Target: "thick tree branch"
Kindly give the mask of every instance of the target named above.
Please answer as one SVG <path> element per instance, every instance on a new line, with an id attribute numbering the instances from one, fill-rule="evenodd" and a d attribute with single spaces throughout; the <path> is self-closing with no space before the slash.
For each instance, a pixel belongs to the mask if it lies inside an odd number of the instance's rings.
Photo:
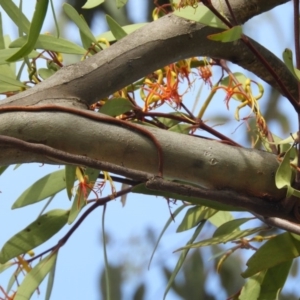
<path id="1" fill-rule="evenodd" d="M 207 36 L 220 30 L 177 17 L 173 15 L 169 15 L 147 25 L 98 54 L 82 62 L 63 68 L 52 77 L 31 89 L 2 101 L 2 105 L 35 105 L 52 104 L 77 107 L 83 109 L 98 100 L 105 97 L 161 67 L 173 62 L 193 56 L 207 56 L 229 60 L 253 72 L 274 87 L 278 88 L 273 78 L 243 43 L 239 41 L 232 43 L 219 43 L 208 40 Z M 166 179 L 174 179 L 191 183 L 217 191 L 228 191 L 247 198 L 260 199 L 263 212 L 268 212 L 262 207 L 270 205 L 276 210 L 281 207 L 279 201 L 285 197 L 285 191 L 276 189 L 274 178 L 278 163 L 275 155 L 263 152 L 228 146 L 221 143 L 178 134 L 172 132 L 149 128 L 160 143 L 164 154 L 164 175 Z M 32 144 L 40 144 L 75 155 L 82 159 L 84 165 L 84 158 L 111 163 L 120 167 L 142 171 L 154 175 L 158 175 L 158 163 L 157 152 L 152 142 L 140 134 L 118 126 L 62 112 L 13 112 L 0 114 L 0 135 L 16 138 Z M 31 152 L 13 143 L 9 143 L 3 139 L 0 143 L 0 165 L 29 162 L 59 163 L 56 158 L 43 152 Z M 254 1 L 240 0 L 232 3 L 233 11 L 241 23 L 261 12 L 288 1 Z M 281 61 L 265 48 L 253 41 L 251 42 L 277 72 L 278 76 L 296 98 L 298 93 L 296 80 Z M 283 217 L 280 210 L 276 216 Z M 217 201 L 222 201 L 221 197 L 217 197 Z M 249 208 L 250 211 L 260 212 Z"/>

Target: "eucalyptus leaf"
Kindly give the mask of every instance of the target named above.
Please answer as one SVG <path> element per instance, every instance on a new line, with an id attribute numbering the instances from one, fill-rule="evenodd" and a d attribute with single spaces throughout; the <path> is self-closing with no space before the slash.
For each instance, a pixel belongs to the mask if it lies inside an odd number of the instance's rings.
<path id="1" fill-rule="evenodd" d="M 89 0 L 84 4 L 85 5 L 81 7 L 84 9 L 91 9 L 100 5 L 105 2 L 103 1 L 105 0 Z"/>
<path id="2" fill-rule="evenodd" d="M 110 29 L 116 40 L 120 40 L 121 39 L 127 35 L 126 31 L 116 22 L 113 18 L 108 15 L 106 15 L 106 20 L 108 24 Z"/>
<path id="3" fill-rule="evenodd" d="M 48 212 L 42 215 L 37 219 L 21 231 L 15 235 L 6 242 L 1 250 L 0 255 L 0 263 L 4 264 L 9 260 L 19 255 L 23 254 L 36 247 L 43 243 L 49 239 L 61 229 L 67 222 L 69 214 L 69 211 L 57 209 Z"/>
<path id="4" fill-rule="evenodd" d="M 38 0 L 40 1 L 36 1 L 36 5 L 35 10 L 31 24 L 27 40 L 24 46 L 20 49 L 13 55 L 6 60 L 9 62 L 13 62 L 18 60 L 23 57 L 27 56 L 34 48 L 36 42 L 41 31 L 44 20 L 45 19 L 49 0 Z"/>
<path id="5" fill-rule="evenodd" d="M 14 295 L 14 300 L 19 300 L 30 299 L 35 290 L 37 289 L 43 280 L 46 276 L 55 266 L 56 265 L 57 253 L 52 253 L 48 256 L 47 256 L 42 260 L 27 274 L 22 282 L 18 288 L 15 297 Z"/>
<path id="6" fill-rule="evenodd" d="M 62 38 L 58 38 L 51 35 L 44 34 L 40 34 L 35 44 L 34 48 L 36 49 L 40 49 L 52 51 L 61 53 L 72 54 L 84 55 L 87 51 L 83 48 L 74 43 Z M 26 42 L 26 38 L 18 38 L 10 44 L 10 48 L 20 47 Z M 1 51 L 3 51 L 4 50 L 0 50 L 0 63 L 1 61 Z M 10 49 L 10 51 L 16 51 L 11 49 Z M 37 56 L 32 56 L 35 57 Z"/>
<path id="7" fill-rule="evenodd" d="M 251 258 L 246 263 L 248 267 L 246 271 L 241 274 L 244 278 L 252 276 L 257 273 L 263 270 L 268 269 L 275 266 L 288 261 L 299 256 L 300 256 L 300 240 L 296 238 L 291 234 L 289 232 L 285 232 L 269 240 L 257 250 Z"/>
<path id="8" fill-rule="evenodd" d="M 12 209 L 18 208 L 38 202 L 54 195 L 62 190 L 66 188 L 65 175 L 65 170 L 59 170 L 45 176 L 41 178 L 23 192 L 20 197 L 16 200 L 12 206 Z"/>
<path id="9" fill-rule="evenodd" d="M 99 112 L 113 117 L 118 116 L 127 112 L 133 109 L 134 109 L 134 105 L 127 99 L 123 98 L 115 98 L 112 100 L 108 100 L 99 110 Z"/>
<path id="10" fill-rule="evenodd" d="M 188 230 L 196 226 L 201 222 L 208 219 L 217 212 L 216 210 L 203 206 L 194 206 L 187 211 L 181 223 L 177 228 L 177 232 L 180 232 Z"/>

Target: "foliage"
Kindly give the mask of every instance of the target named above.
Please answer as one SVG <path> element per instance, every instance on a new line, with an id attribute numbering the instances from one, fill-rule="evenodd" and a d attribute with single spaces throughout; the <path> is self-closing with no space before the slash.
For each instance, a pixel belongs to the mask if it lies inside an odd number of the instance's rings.
<path id="1" fill-rule="evenodd" d="M 173 271 L 164 266 L 164 272 L 168 280 L 163 298 L 167 297 L 168 291 L 172 289 L 185 298 L 195 286 L 191 283 L 197 275 L 204 281 L 203 262 L 199 251 L 192 251 L 196 248 L 226 244 L 231 246 L 214 256 L 216 260 L 216 269 L 220 271 L 226 260 L 231 258 L 232 253 L 242 249 L 256 251 L 246 263 L 247 269 L 241 274 L 246 281 L 228 296 L 232 299 L 277 299 L 289 274 L 293 262 L 300 254 L 300 236 L 292 232 L 271 231 L 269 225 L 250 222 L 258 216 L 237 218 L 232 213 L 246 209 L 199 197 L 181 194 L 177 191 L 154 191 L 147 186 L 148 181 L 113 176 L 106 172 L 89 167 L 66 165 L 64 169 L 48 174 L 29 187 L 13 204 L 13 210 L 48 199 L 51 201 L 61 190 L 66 190 L 66 195 L 72 202 L 68 211 L 58 209 L 45 212 L 47 204 L 37 219 L 7 241 L 0 251 L 0 272 L 14 268 L 12 279 L 6 290 L 1 286 L 5 299 L 29 299 L 48 274 L 47 300 L 50 296 L 55 279 L 56 261 L 61 248 L 91 212 L 118 197 L 132 193 L 161 196 L 171 203 L 181 203 L 178 209 L 172 212 L 154 248 L 154 253 L 164 232 L 181 211 L 186 211 L 177 229 L 178 234 L 190 230 L 191 235 L 185 246 L 176 250 L 181 252 Z M 298 181 L 299 173 L 297 134 L 287 139 L 281 140 L 268 129 L 267 120 L 262 111 L 259 101 L 264 95 L 264 85 L 239 72 L 233 72 L 223 60 L 205 57 L 189 57 L 163 66 L 135 82 L 92 104 L 88 109 L 116 118 L 110 122 L 120 124 L 138 132 L 150 140 L 157 149 L 159 161 L 158 174 L 163 176 L 163 156 L 159 143 L 146 128 L 154 127 L 196 137 L 197 130 L 202 129 L 221 141 L 234 147 L 242 146 L 204 122 L 204 116 L 214 99 L 223 92 L 225 96 L 225 108 L 235 105 L 234 119 L 247 123 L 255 119 L 253 149 L 263 143 L 265 151 L 276 154 L 280 163 L 275 178 L 276 187 L 287 190 L 286 197 L 300 197 Z M 85 61 L 94 55 L 101 55 L 103 51 L 145 25 L 145 23 L 122 26 L 110 16 L 105 16 L 110 31 L 95 36 L 85 19 L 69 4 L 63 4 L 63 10 L 77 28 L 81 39 L 81 46 L 61 37 L 54 11 L 52 12 L 58 35 L 42 34 L 41 30 L 46 14 L 53 6 L 50 0 L 36 1 L 36 9 L 30 22 L 22 12 L 22 6 L 18 7 L 12 0 L 0 0 L 0 5 L 17 27 L 20 37 L 11 42 L 10 37 L 3 35 L 1 22 L 0 33 L 0 93 L 7 97 L 20 93 L 49 78 L 64 67 L 64 54 L 75 54 Z M 243 41 L 263 63 L 294 107 L 298 107 L 298 100 L 289 92 L 271 67 L 254 48 L 248 38 L 243 34 L 242 26 L 237 23 L 233 12 L 230 20 L 205 0 L 201 6 L 197 1 L 181 1 L 155 7 L 153 13 L 154 21 L 170 13 L 219 30 L 206 38 L 217 43 Z M 120 297 L 120 291 L 112 288 L 112 281 L 120 280 L 120 267 L 110 266 L 105 255 L 106 271 L 102 276 L 102 289 L 105 299 L 115 299 Z M 185 96 L 200 79 L 210 91 L 198 112 L 191 112 L 185 102 Z M 69 224 L 69 229 L 56 245 L 39 254 L 31 252 Z M 287 49 L 282 53 L 285 65 L 299 82 L 300 57 L 296 56 L 296 68 L 293 64 L 292 51 Z M 182 268 L 184 272 L 188 290 L 182 288 L 175 278 Z M 105 1 L 88 0 L 83 8 L 92 9 Z M 136 299 L 143 299 L 145 286 L 141 283 L 136 294 Z M 187 188 L 197 188 L 192 183 L 172 181 L 179 186 L 183 185 Z M 207 292 L 200 287 L 196 294 L 209 300 Z M 215 228 L 212 236 L 202 235 L 204 228 Z M 21 81 L 21 74 L 24 67 L 28 69 L 28 79 Z M 212 75 L 217 67 L 222 69 L 221 79 Z M 114 182 L 120 182 L 127 186 L 117 192 Z M 123 7 L 127 1 L 118 0 L 116 4 L 118 8 Z M 110 187 L 107 196 L 102 195 L 105 184 Z M 1 176 L 5 176 L 5 165 L 0 170 Z M 47 67 L 39 67 L 42 60 Z M 294 22 L 299 25 L 296 17 Z"/>

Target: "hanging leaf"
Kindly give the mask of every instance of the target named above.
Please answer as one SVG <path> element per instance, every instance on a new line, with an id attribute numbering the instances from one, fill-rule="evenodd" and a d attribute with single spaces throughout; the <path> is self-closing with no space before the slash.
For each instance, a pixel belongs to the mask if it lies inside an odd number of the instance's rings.
<path id="1" fill-rule="evenodd" d="M 76 180 L 76 166 L 70 165 L 66 165 L 65 167 L 65 171 L 66 189 L 69 200 L 71 200 L 72 196 L 73 196 L 72 193 L 74 185 L 74 183 Z"/>
<path id="2" fill-rule="evenodd" d="M 139 24 L 134 24 L 123 26 L 122 28 L 126 33 L 127 35 L 146 25 L 149 23 L 137 23 Z M 102 35 L 97 36 L 97 40 L 104 39 L 105 39 L 110 42 L 112 42 L 116 41 L 116 39 L 112 32 L 110 31 L 106 32 L 101 34 Z"/>
<path id="3" fill-rule="evenodd" d="M 87 199 L 89 195 L 92 191 L 93 186 L 97 179 L 99 174 L 99 170 L 96 170 L 91 168 L 87 168 L 85 171 L 84 175 L 87 176 L 88 180 L 88 187 L 85 187 L 86 191 L 86 193 L 85 194 L 82 190 L 78 190 L 76 196 L 74 197 L 68 220 L 68 224 L 70 224 L 74 222 L 74 221 L 77 217 L 82 209 L 86 204 Z"/>
<path id="4" fill-rule="evenodd" d="M 110 29 L 116 40 L 119 40 L 126 36 L 127 34 L 123 28 L 111 17 L 108 15 L 106 15 L 106 20 Z"/>
<path id="5" fill-rule="evenodd" d="M 104 4 L 104 0 L 89 0 L 84 4 L 85 5 L 81 7 L 84 9 L 90 9 L 98 6 L 102 4 L 103 2 Z"/>
<path id="6" fill-rule="evenodd" d="M 13 62 L 18 60 L 23 57 L 27 56 L 34 48 L 37 40 L 41 31 L 44 20 L 45 19 L 49 0 L 38 0 L 40 1 L 36 1 L 36 5 L 35 10 L 32 21 L 31 23 L 27 41 L 26 44 L 13 55 L 6 60 L 9 62 Z"/>
<path id="7" fill-rule="evenodd" d="M 20 197 L 16 200 L 12 206 L 12 209 L 19 208 L 31 204 L 38 202 L 54 195 L 62 190 L 66 188 L 65 175 L 65 170 L 58 170 L 43 177 L 37 181 L 23 192 Z"/>
<path id="8" fill-rule="evenodd" d="M 57 209 L 44 214 L 39 217 L 33 222 L 21 231 L 8 240 L 4 245 L 0 253 L 0 263 L 5 263 L 9 260 L 19 255 L 24 254 L 30 250 L 38 246 L 43 243 L 49 239 L 61 229 L 67 222 L 69 214 L 69 211 Z"/>
<path id="9" fill-rule="evenodd" d="M 239 24 L 238 26 L 235 26 L 220 33 L 208 35 L 207 38 L 214 41 L 219 41 L 224 43 L 228 42 L 232 42 L 237 40 L 241 38 L 242 34 L 242 28 Z"/>
<path id="10" fill-rule="evenodd" d="M 131 110 L 135 108 L 133 104 L 127 99 L 125 98 L 115 98 L 112 100 L 108 100 L 99 110 L 99 112 L 107 115 L 115 117 L 130 111 Z"/>
<path id="11" fill-rule="evenodd" d="M 128 0 L 116 0 L 118 10 L 120 8 L 121 8 L 126 5 L 126 4 Z"/>
<path id="12" fill-rule="evenodd" d="M 27 35 L 30 29 L 30 22 L 18 7 L 12 0 L 0 0 L 0 5 L 9 17 L 13 22 L 15 24 L 18 26 L 20 32 L 26 33 Z"/>
<path id="13" fill-rule="evenodd" d="M 194 206 L 187 211 L 181 223 L 178 227 L 176 232 L 180 232 L 188 230 L 196 226 L 201 222 L 208 219 L 217 212 L 216 210 L 203 206 Z"/>
<path id="14" fill-rule="evenodd" d="M 46 257 L 42 260 L 27 274 L 22 282 L 18 288 L 17 291 L 16 295 L 14 296 L 14 300 L 19 300 L 30 299 L 35 290 L 36 290 L 46 276 L 55 266 L 56 265 L 57 253 L 51 253 L 50 255 Z"/>
<path id="15" fill-rule="evenodd" d="M 54 282 L 55 273 L 56 267 L 57 258 L 57 254 L 54 255 L 56 255 L 55 262 L 54 261 L 53 265 L 50 269 L 50 270 L 48 278 L 47 288 L 46 293 L 45 300 L 50 300 L 51 295 Z"/>
<path id="16" fill-rule="evenodd" d="M 175 10 L 174 15 L 203 24 L 212 27 L 227 29 L 228 27 L 219 19 L 206 7 L 204 5 L 200 5 L 196 8 L 192 8 L 194 7 L 189 6 Z"/>
<path id="17" fill-rule="evenodd" d="M 296 235 L 286 232 L 275 237 L 269 240 L 255 252 L 253 256 L 246 263 L 248 267 L 246 271 L 242 273 L 243 278 L 249 277 L 263 270 L 268 269 L 275 266 L 288 261 L 299 256 L 300 256 L 300 237 Z"/>
<path id="18" fill-rule="evenodd" d="M 150 268 L 150 265 L 153 258 L 155 252 L 161 239 L 163 235 L 166 230 L 176 217 L 186 206 L 187 205 L 183 205 L 179 207 L 172 213 L 172 216 L 170 216 L 163 229 L 159 236 L 154 248 L 154 249 L 151 255 L 149 262 L 148 269 Z"/>
<path id="19" fill-rule="evenodd" d="M 163 299 L 165 299 L 167 295 L 167 294 L 171 287 L 178 273 L 182 266 L 189 251 L 189 247 L 199 235 L 205 223 L 205 221 L 202 221 L 195 230 L 191 238 L 186 245 L 186 249 L 183 250 L 173 271 L 167 285 L 166 289 L 164 293 Z"/>
<path id="20" fill-rule="evenodd" d="M 77 11 L 70 5 L 66 3 L 63 4 L 63 9 L 67 16 L 75 23 L 79 30 L 81 34 L 83 34 L 89 42 L 89 46 L 90 45 L 93 43 L 97 44 L 97 41 L 91 31 L 89 27 L 83 18 L 81 18 Z"/>

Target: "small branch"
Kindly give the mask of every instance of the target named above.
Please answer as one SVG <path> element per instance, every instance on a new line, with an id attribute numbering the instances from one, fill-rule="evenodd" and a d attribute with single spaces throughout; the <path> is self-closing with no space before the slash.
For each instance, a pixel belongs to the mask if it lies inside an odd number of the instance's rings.
<path id="1" fill-rule="evenodd" d="M 65 235 L 62 239 L 60 239 L 56 245 L 48 249 L 28 260 L 26 261 L 29 263 L 46 254 L 53 251 L 58 251 L 68 240 L 71 236 L 82 223 L 90 213 L 96 209 L 97 207 L 102 206 L 111 201 L 125 194 L 129 193 L 132 189 L 132 187 L 130 187 L 120 191 L 115 194 L 115 198 L 112 198 L 111 195 L 98 199 L 95 203 L 88 208 L 77 221 Z"/>
<path id="2" fill-rule="evenodd" d="M 262 215 L 272 217 L 279 217 L 287 220 L 296 221 L 295 217 L 287 211 L 284 206 L 281 202 L 268 201 L 263 199 L 240 194 L 230 190 L 214 190 L 191 186 L 168 181 L 167 181 L 157 177 L 151 179 L 146 182 L 146 187 L 152 190 L 166 192 L 170 192 L 181 195 L 189 197 L 196 197 L 219 202 L 224 204 L 242 208 L 248 211 L 256 213 Z"/>
<path id="3" fill-rule="evenodd" d="M 274 227 L 288 231 L 296 234 L 300 235 L 300 225 L 280 218 L 274 217 L 266 217 L 256 214 L 254 214 L 256 217 L 266 224 L 271 226 Z"/>

